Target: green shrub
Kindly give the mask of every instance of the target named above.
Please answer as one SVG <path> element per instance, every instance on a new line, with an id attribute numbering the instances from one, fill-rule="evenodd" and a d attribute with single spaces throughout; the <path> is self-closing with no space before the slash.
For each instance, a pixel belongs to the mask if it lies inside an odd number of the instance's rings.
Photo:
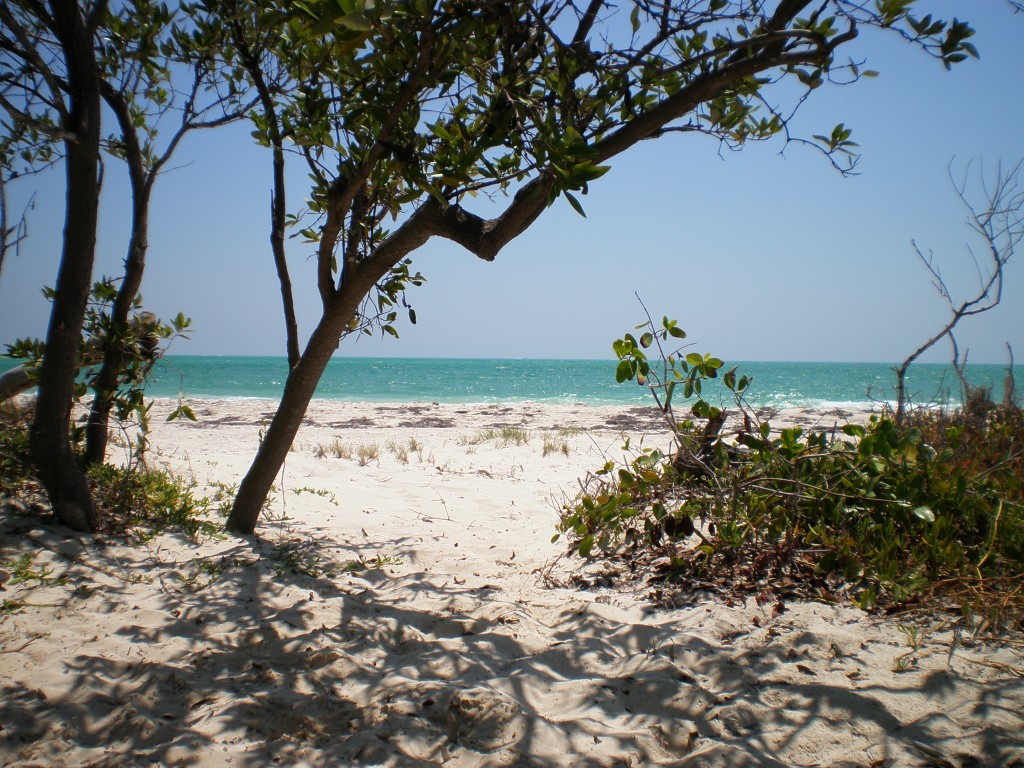
<path id="1" fill-rule="evenodd" d="M 700 398 L 702 382 L 718 376 L 724 364 L 710 356 L 663 349 L 670 340 L 686 337 L 667 317 L 658 329 L 649 320 L 639 340 L 629 334 L 612 345 L 619 357 L 618 381 L 639 380 L 650 388 L 675 442 L 669 453 L 650 448 L 630 452 L 624 462 L 608 462 L 584 482 L 582 491 L 564 506 L 558 530 L 582 557 L 628 552 L 631 563 L 645 562 L 667 578 L 777 594 L 785 585 L 805 596 L 852 600 L 863 608 L 906 603 L 916 597 L 954 591 L 965 582 L 1014 589 L 1024 568 L 1024 417 L 1018 407 L 976 403 L 961 411 L 918 411 L 900 427 L 886 414 L 872 416 L 867 424 L 847 424 L 839 430 L 805 432 L 798 427 L 776 430 L 757 419 L 742 397 L 752 381 L 731 370 L 722 375 L 742 422 L 725 441 L 721 435 L 725 412 Z M 703 420 L 705 426 L 675 416 L 677 388 L 689 402 L 689 416 Z M 652 364 L 644 350 L 656 345 L 658 357 Z"/>
<path id="2" fill-rule="evenodd" d="M 137 467 L 126 467 L 104 464 L 92 467 L 89 471 L 90 486 L 100 514 L 102 532 L 132 540 L 145 540 L 173 528 L 178 528 L 192 538 L 220 535 L 219 527 L 206 518 L 211 504 L 204 498 L 197 499 L 193 494 L 194 485 L 166 471 Z"/>
<path id="3" fill-rule="evenodd" d="M 218 535 L 218 527 L 206 519 L 211 503 L 206 498 L 195 498 L 193 484 L 162 470 L 149 469 L 142 465 L 118 466 L 103 464 L 92 467 L 89 471 L 90 486 L 99 514 L 102 533 L 134 540 L 143 540 L 172 528 L 179 528 L 191 537 Z M 28 445 L 31 410 L 28 406 L 8 403 L 0 406 L 0 497 L 27 499 L 41 493 L 30 459 Z"/>
<path id="4" fill-rule="evenodd" d="M 29 428 L 32 410 L 29 406 L 16 400 L 0 403 L 0 495 L 19 496 L 24 489 L 25 485 L 34 481 L 34 475 L 31 464 L 29 449 Z"/>

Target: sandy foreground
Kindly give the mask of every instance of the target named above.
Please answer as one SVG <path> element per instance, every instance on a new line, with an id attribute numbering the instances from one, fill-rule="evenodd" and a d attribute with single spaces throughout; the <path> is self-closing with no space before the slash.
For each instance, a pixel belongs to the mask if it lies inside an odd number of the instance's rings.
<path id="1" fill-rule="evenodd" d="M 937 627 L 902 627 L 846 607 L 796 603 L 775 617 L 769 607 L 708 602 L 676 610 L 653 609 L 640 593 L 609 588 L 582 591 L 560 588 L 581 565 L 551 541 L 560 501 L 576 492 L 578 478 L 621 453 L 622 436 L 665 442 L 650 409 L 537 405 L 356 404 L 315 401 L 289 458 L 257 540 L 210 539 L 198 544 L 167 534 L 136 548 L 70 534 L 5 508 L 0 511 L 0 561 L 9 575 L 25 556 L 44 578 L 6 584 L 0 598 L 26 607 L 0 612 L 0 764 L 24 766 L 995 766 L 1024 765 L 1024 645 L 1018 637 L 982 644 Z M 162 423 L 170 404 L 158 403 L 154 417 L 152 460 L 194 479 L 207 494 L 237 482 L 247 467 L 274 403 L 238 400 L 195 402 L 199 423 Z M 837 417 L 791 411 L 789 421 L 830 425 Z M 507 426 L 523 427 L 530 438 L 521 445 L 493 433 Z"/>

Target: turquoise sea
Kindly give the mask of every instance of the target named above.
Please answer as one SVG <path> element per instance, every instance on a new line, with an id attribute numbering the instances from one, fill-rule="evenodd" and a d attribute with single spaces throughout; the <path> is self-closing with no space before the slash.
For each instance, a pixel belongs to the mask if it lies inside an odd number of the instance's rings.
<path id="1" fill-rule="evenodd" d="M 525 401 L 596 405 L 645 403 L 650 396 L 646 389 L 630 382 L 615 383 L 615 360 L 451 359 L 349 357 L 332 359 L 317 391 L 317 397 L 350 401 L 471 403 Z M 890 363 L 726 362 L 754 380 L 749 399 L 755 406 L 827 408 L 875 403 L 893 398 L 895 377 Z M 147 391 L 151 396 L 176 397 L 181 392 L 187 398 L 279 398 L 287 373 L 286 359 L 277 357 L 173 356 L 162 363 Z M 907 384 L 916 402 L 957 401 L 957 379 L 948 366 L 923 364 L 912 366 Z M 967 374 L 972 384 L 993 386 L 994 397 L 1001 397 L 1005 366 L 970 365 Z M 720 386 L 704 393 L 715 403 L 727 396 Z M 1018 385 L 1024 390 L 1024 366 L 1014 367 Z M 16 362 L 0 358 L 0 372 Z"/>
<path id="2" fill-rule="evenodd" d="M 384 402 L 494 402 L 531 400 L 601 406 L 647 402 L 650 396 L 646 388 L 631 382 L 615 384 L 615 360 L 450 359 L 375 357 L 340 357 L 332 360 L 316 393 L 316 397 Z M 862 406 L 892 399 L 896 381 L 892 365 L 884 362 L 727 362 L 726 366 L 755 379 L 749 398 L 754 405 L 781 408 L 825 408 Z M 280 398 L 288 371 L 285 357 L 175 356 L 163 361 L 147 391 L 153 397 L 175 397 L 180 393 L 189 398 L 251 397 Z M 924 364 L 912 367 L 906 383 L 916 402 L 958 401 L 956 378 L 948 366 Z M 967 375 L 972 384 L 992 387 L 994 397 L 1001 398 L 1006 366 L 969 366 Z M 726 401 L 728 394 L 718 385 L 705 393 L 713 402 Z M 1024 389 L 1024 366 L 1014 367 L 1018 386 Z M 0 356 L 0 373 L 16 362 Z"/>

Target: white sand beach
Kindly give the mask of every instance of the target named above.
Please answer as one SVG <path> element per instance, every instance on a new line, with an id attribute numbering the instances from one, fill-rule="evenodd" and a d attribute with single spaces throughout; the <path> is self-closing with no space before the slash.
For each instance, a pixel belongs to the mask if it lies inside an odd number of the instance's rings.
<path id="1" fill-rule="evenodd" d="M 934 625 L 904 625 L 845 606 L 792 602 L 777 616 L 770 606 L 706 601 L 681 609 L 654 608 L 638 588 L 564 588 L 583 564 L 552 541 L 560 500 L 575 493 L 579 477 L 621 453 L 623 435 L 657 444 L 667 441 L 651 409 L 547 405 L 356 404 L 318 400 L 310 408 L 256 539 L 212 538 L 196 544 L 174 533 L 137 545 L 69 533 L 7 506 L 0 512 L 0 559 L 6 572 L 22 557 L 43 577 L 5 585 L 0 597 L 13 607 L 0 613 L 0 764 L 7 766 L 482 766 L 1024 766 L 1024 642 L 1018 636 L 983 642 Z M 151 461 L 194 479 L 203 494 L 236 484 L 248 466 L 275 404 L 257 399 L 194 402 L 198 423 L 162 421 L 173 405 L 162 401 L 154 408 Z M 831 425 L 838 416 L 792 411 L 787 420 Z M 499 432 L 510 425 L 526 431 L 518 441 Z"/>

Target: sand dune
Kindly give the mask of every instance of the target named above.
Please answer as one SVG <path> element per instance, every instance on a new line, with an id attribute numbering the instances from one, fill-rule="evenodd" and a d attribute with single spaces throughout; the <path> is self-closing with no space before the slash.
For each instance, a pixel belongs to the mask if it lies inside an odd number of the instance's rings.
<path id="1" fill-rule="evenodd" d="M 730 607 L 712 601 L 682 610 L 654 610 L 641 595 L 612 589 L 576 591 L 550 586 L 581 566 L 551 542 L 558 499 L 575 491 L 576 479 L 619 451 L 622 431 L 660 441 L 652 411 L 526 404 L 484 406 L 347 404 L 315 401 L 279 481 L 272 510 L 256 540 L 210 539 L 199 544 L 168 534 L 134 548 L 45 526 L 8 503 L 0 514 L 0 560 L 10 564 L 27 555 L 44 578 L 6 586 L 0 597 L 26 606 L 0 615 L 0 763 L 15 766 L 785 766 L 1024 765 L 1024 649 L 1018 637 L 982 644 L 965 637 L 952 653 L 953 634 L 938 628 L 901 628 L 848 607 L 792 603 L 780 616 L 753 603 Z M 237 482 L 247 466 L 272 403 L 240 400 L 199 402 L 199 424 L 155 422 L 153 459 L 190 476 L 207 491 Z M 527 429 L 525 443 L 499 434 L 508 425 Z"/>

